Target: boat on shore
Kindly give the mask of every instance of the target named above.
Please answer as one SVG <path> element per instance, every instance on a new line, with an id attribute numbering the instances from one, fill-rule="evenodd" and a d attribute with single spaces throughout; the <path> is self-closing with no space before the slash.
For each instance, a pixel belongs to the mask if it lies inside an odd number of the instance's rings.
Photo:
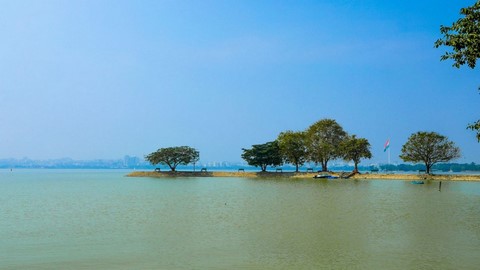
<path id="1" fill-rule="evenodd" d="M 312 178 L 328 179 L 335 179 L 339 178 L 338 176 L 326 174 L 320 174 L 316 175 Z"/>

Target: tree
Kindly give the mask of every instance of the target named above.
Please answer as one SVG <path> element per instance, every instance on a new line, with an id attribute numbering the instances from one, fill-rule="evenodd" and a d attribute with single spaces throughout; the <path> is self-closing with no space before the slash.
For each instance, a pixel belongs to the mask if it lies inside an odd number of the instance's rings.
<path id="1" fill-rule="evenodd" d="M 441 58 L 441 60 L 453 59 L 454 63 L 453 66 L 458 68 L 466 63 L 472 69 L 476 66 L 476 61 L 480 56 L 480 1 L 478 1 L 470 7 L 462 8 L 459 13 L 465 16 L 459 19 L 450 26 L 441 26 L 440 31 L 444 36 L 443 38 L 439 39 L 435 42 L 435 47 L 437 48 L 441 46 L 450 46 L 453 52 L 446 52 Z"/>
<path id="2" fill-rule="evenodd" d="M 470 124 L 467 128 L 468 129 L 470 129 L 474 131 L 477 131 L 476 138 L 477 136 L 477 141 L 480 142 L 480 120 L 478 120 L 474 123 Z"/>
<path id="3" fill-rule="evenodd" d="M 196 163 L 200 160 L 199 152 L 197 151 L 196 155 L 194 155 L 192 156 L 192 160 L 188 163 L 193 163 L 193 170 L 195 173 L 195 167 Z"/>
<path id="4" fill-rule="evenodd" d="M 402 147 L 400 158 L 404 161 L 417 163 L 418 162 L 424 162 L 426 169 L 426 173 L 430 175 L 430 169 L 435 163 L 442 162 L 446 162 L 460 157 L 460 150 L 453 142 L 448 140 L 448 138 L 435 132 L 418 132 L 411 135 L 406 143 Z"/>
<path id="5" fill-rule="evenodd" d="M 186 165 L 192 162 L 197 162 L 199 159 L 199 152 L 193 148 L 186 146 L 181 146 L 177 147 L 160 148 L 155 152 L 149 154 L 144 158 L 148 161 L 153 165 L 160 164 L 164 164 L 170 167 L 171 171 L 175 171 L 178 165 Z"/>
<path id="6" fill-rule="evenodd" d="M 341 147 L 343 155 L 343 159 L 346 161 L 352 160 L 354 163 L 354 168 L 353 172 L 358 174 L 358 165 L 363 157 L 369 159 L 373 156 L 370 151 L 370 144 L 367 139 L 363 138 L 357 138 L 355 134 L 351 136 L 349 136 L 342 142 Z"/>
<path id="7" fill-rule="evenodd" d="M 478 142 L 480 142 L 480 120 L 475 121 L 477 122 L 472 123 L 467 126 L 467 129 L 471 129 L 472 131 L 476 131 L 476 137 Z M 478 89 L 480 92 L 480 87 Z M 480 44 L 479 45 L 480 47 Z"/>
<path id="8" fill-rule="evenodd" d="M 282 164 L 282 159 L 277 141 L 271 141 L 273 142 L 268 142 L 264 144 L 252 145 L 252 149 L 246 149 L 242 148 L 243 152 L 241 156 L 249 165 L 257 167 L 261 167 L 262 172 L 265 172 L 268 165 L 274 166 L 278 166 Z"/>
<path id="9" fill-rule="evenodd" d="M 306 157 L 305 134 L 304 132 L 285 131 L 280 133 L 277 139 L 281 155 L 284 161 L 295 165 L 297 173 L 299 170 L 299 166 L 301 166 L 305 163 Z"/>
<path id="10" fill-rule="evenodd" d="M 347 134 L 339 124 L 335 120 L 329 119 L 323 119 L 318 121 L 309 127 L 306 132 L 306 143 L 309 160 L 321 164 L 323 172 L 328 170 L 327 165 L 328 161 L 334 159 L 341 157 L 341 152 L 340 145 L 347 135 Z"/>
<path id="11" fill-rule="evenodd" d="M 450 26 L 441 26 L 440 31 L 444 36 L 443 38 L 439 39 L 435 42 L 435 47 L 448 46 L 454 51 L 452 52 L 447 52 L 441 56 L 441 60 L 445 60 L 450 59 L 454 60 L 453 66 L 458 68 L 466 63 L 471 69 L 475 68 L 477 59 L 480 59 L 480 1 L 478 1 L 470 7 L 462 8 L 459 13 L 465 16 L 459 19 Z M 480 119 L 474 123 L 468 125 L 467 128 L 477 132 L 476 136 L 478 141 L 480 142 Z"/>

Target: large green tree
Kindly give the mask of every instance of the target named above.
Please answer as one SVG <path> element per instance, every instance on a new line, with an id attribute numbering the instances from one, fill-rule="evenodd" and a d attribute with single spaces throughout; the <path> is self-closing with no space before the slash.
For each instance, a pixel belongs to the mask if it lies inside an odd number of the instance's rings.
<path id="1" fill-rule="evenodd" d="M 460 149 L 451 141 L 447 137 L 434 132 L 418 132 L 411 135 L 406 143 L 402 146 L 400 158 L 406 162 L 412 162 L 417 163 L 422 161 L 425 165 L 427 174 L 430 174 L 431 167 L 436 163 L 441 162 L 446 162 L 460 157 Z"/>
<path id="2" fill-rule="evenodd" d="M 297 173 L 299 171 L 299 167 L 305 163 L 306 159 L 306 155 L 305 134 L 304 132 L 295 132 L 288 130 L 290 131 L 281 132 L 277 139 L 280 151 L 281 154 L 285 162 L 295 165 Z"/>
<path id="3" fill-rule="evenodd" d="M 191 147 L 185 146 L 178 146 L 180 147 L 175 147 L 161 148 L 156 151 L 151 153 L 144 158 L 153 165 L 160 164 L 168 165 L 171 171 L 175 171 L 178 165 L 186 165 L 193 162 L 197 162 L 199 159 L 199 151 Z"/>
<path id="4" fill-rule="evenodd" d="M 364 158 L 370 159 L 372 156 L 370 149 L 370 144 L 367 139 L 363 138 L 357 138 L 356 135 L 349 136 L 342 142 L 341 147 L 343 155 L 343 159 L 346 161 L 354 161 L 354 173 L 358 173 L 358 165 L 363 157 Z"/>
<path id="5" fill-rule="evenodd" d="M 261 168 L 262 172 L 266 172 L 267 166 L 279 166 L 283 164 L 282 157 L 280 153 L 279 145 L 277 141 L 267 142 L 268 143 L 262 144 L 252 145 L 252 149 L 248 149 L 242 148 L 243 152 L 241 156 L 249 165 Z"/>
<path id="6" fill-rule="evenodd" d="M 323 119 L 318 121 L 309 127 L 306 132 L 306 140 L 307 152 L 310 160 L 322 166 L 322 171 L 328 171 L 327 163 L 331 160 L 342 157 L 342 154 L 340 146 L 342 141 L 346 138 L 347 134 L 339 124 L 334 119 Z"/>
<path id="7" fill-rule="evenodd" d="M 480 59 L 480 0 L 473 4 L 474 5 L 460 9 L 461 18 L 460 18 L 450 26 L 441 26 L 440 31 L 443 37 L 435 42 L 435 47 L 446 46 L 451 47 L 452 51 L 448 51 L 443 55 L 441 56 L 441 60 L 451 59 L 454 61 L 453 66 L 458 68 L 466 64 L 471 68 L 475 68 L 477 59 Z M 480 142 L 480 119 L 474 123 L 470 124 L 467 128 L 476 131 L 477 140 Z"/>

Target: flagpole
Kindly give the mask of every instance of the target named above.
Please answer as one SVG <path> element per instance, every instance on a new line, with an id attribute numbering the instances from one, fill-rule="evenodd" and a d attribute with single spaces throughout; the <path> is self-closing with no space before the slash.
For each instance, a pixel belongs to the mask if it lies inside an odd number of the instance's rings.
<path id="1" fill-rule="evenodd" d="M 388 165 L 390 165 L 390 139 L 387 139 L 387 140 L 384 146 L 384 152 L 388 151 L 387 156 L 388 154 Z M 387 167 L 388 169 L 388 166 Z"/>
<path id="2" fill-rule="evenodd" d="M 388 149 L 388 165 L 390 165 L 390 146 Z"/>

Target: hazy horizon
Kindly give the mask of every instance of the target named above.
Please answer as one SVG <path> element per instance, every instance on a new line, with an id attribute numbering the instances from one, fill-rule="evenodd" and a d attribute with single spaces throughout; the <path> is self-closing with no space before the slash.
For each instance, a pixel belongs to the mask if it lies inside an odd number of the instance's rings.
<path id="1" fill-rule="evenodd" d="M 372 147 L 373 158 L 362 163 L 387 163 L 387 154 L 382 151 L 385 141 L 390 138 L 391 162 L 398 162 L 401 147 L 412 133 L 419 131 L 434 131 L 448 137 L 462 149 L 462 158 L 451 161 L 461 163 L 480 162 L 480 143 L 466 126 L 480 118 L 479 69 L 453 68 L 451 61 L 439 61 L 446 48 L 434 49 L 434 43 L 440 36 L 440 25 L 449 25 L 458 19 L 460 8 L 472 5 L 476 1 L 372 1 L 209 1 L 45 1 L 2 1 L 0 12 L 0 103 L 0 119 L 3 126 L 0 130 L 0 158 L 54 159 L 68 156 L 74 159 L 108 159 L 128 155 L 141 157 L 162 147 L 188 145 L 200 151 L 201 160 L 241 161 L 241 149 L 274 140 L 281 131 L 302 130 L 322 118 L 333 118 L 348 132 L 368 139 Z"/>

